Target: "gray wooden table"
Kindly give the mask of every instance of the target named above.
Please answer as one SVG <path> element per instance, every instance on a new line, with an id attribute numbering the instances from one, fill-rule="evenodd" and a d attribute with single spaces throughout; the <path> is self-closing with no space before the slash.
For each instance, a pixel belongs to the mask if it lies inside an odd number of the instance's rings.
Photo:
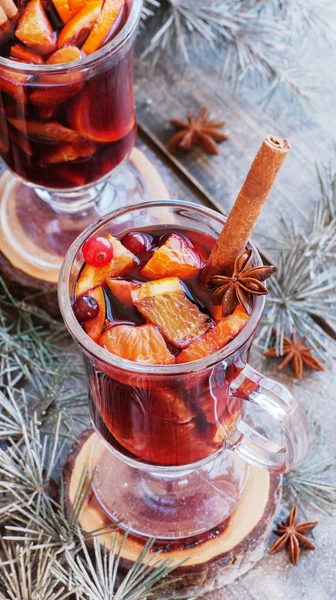
<path id="1" fill-rule="evenodd" d="M 318 111 L 307 116 L 296 115 L 286 108 L 275 118 L 261 109 L 256 103 L 254 93 L 243 93 L 234 98 L 218 80 L 218 71 L 215 66 L 198 64 L 184 66 L 171 59 L 160 61 L 155 72 L 151 72 L 148 64 L 138 60 L 136 67 L 136 100 L 140 142 L 161 165 L 166 182 L 172 196 L 186 200 L 199 202 L 225 212 L 229 210 L 247 173 L 249 166 L 265 134 L 272 133 L 290 139 L 292 150 L 285 164 L 257 227 L 256 243 L 263 246 L 261 234 L 277 235 L 280 217 L 290 217 L 298 227 L 303 227 L 309 216 L 313 202 L 319 195 L 319 186 L 316 173 L 316 163 L 326 163 L 336 157 L 333 147 L 336 136 L 336 120 L 333 108 L 336 102 L 336 94 L 330 91 Z M 320 515 L 310 508 L 299 515 L 304 520 L 320 520 L 313 534 L 317 549 L 313 552 L 304 552 L 297 568 L 290 565 L 285 554 L 267 556 L 251 571 L 228 587 L 206 596 L 212 600 L 301 600 L 336 600 L 335 554 L 336 550 L 336 518 Z M 325 373 L 306 373 L 303 382 L 294 381 L 289 369 L 279 373 L 275 363 L 267 362 L 255 351 L 251 361 L 256 368 L 287 385 L 304 407 L 320 421 L 326 439 L 320 453 L 326 458 L 336 458 L 336 410 L 335 406 L 336 364 L 331 365 Z M 222 145 L 219 157 L 209 157 L 197 149 L 188 154 L 171 157 L 164 146 L 173 131 L 169 125 L 169 118 L 185 118 L 187 109 L 196 112 L 206 104 L 215 118 L 225 119 L 230 140 Z M 283 507 L 283 517 L 287 514 L 292 498 L 285 492 Z"/>

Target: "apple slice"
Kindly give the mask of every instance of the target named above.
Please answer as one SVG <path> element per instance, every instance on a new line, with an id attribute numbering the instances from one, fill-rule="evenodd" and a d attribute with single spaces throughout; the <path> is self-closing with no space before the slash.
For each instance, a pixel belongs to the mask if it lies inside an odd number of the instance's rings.
<path id="1" fill-rule="evenodd" d="M 219 321 L 219 323 L 202 337 L 192 342 L 189 347 L 183 350 L 176 359 L 176 363 L 182 363 L 194 361 L 210 355 L 224 347 L 227 344 L 239 333 L 249 319 L 249 316 L 241 305 L 238 305 L 234 311 L 233 314 Z"/>
<path id="2" fill-rule="evenodd" d="M 17 45 L 12 46 L 10 50 L 10 58 L 14 58 L 18 59 L 23 62 L 27 63 L 38 64 L 44 64 L 43 58 L 39 54 L 20 44 L 15 44 Z"/>
<path id="3" fill-rule="evenodd" d="M 24 113 L 28 99 L 27 92 L 25 86 L 30 80 L 30 76 L 22 73 L 16 73 L 3 68 L 0 68 L 0 91 L 9 95 L 16 100 L 17 103 L 23 105 Z"/>
<path id="4" fill-rule="evenodd" d="M 113 354 L 125 359 L 144 364 L 170 364 L 175 361 L 174 356 L 170 353 L 162 336 L 156 327 L 149 325 L 136 326 L 130 325 L 119 325 L 111 328 L 102 334 L 99 340 L 99 344 Z"/>
<path id="5" fill-rule="evenodd" d="M 140 284 L 129 281 L 118 279 L 107 278 L 106 283 L 112 293 L 119 302 L 125 306 L 129 307 L 133 307 L 134 305 L 131 294 L 132 291 L 134 291 L 140 287 Z"/>
<path id="6" fill-rule="evenodd" d="M 36 86 L 34 90 L 30 95 L 30 101 L 35 105 L 48 108 L 53 109 L 63 102 L 74 96 L 80 92 L 84 84 L 79 82 L 67 85 L 50 86 L 49 88 Z M 56 75 L 53 76 L 43 75 L 43 83 L 56 83 L 55 79 Z M 61 77 L 67 78 L 69 77 L 66 73 Z M 80 74 L 76 74 L 77 82 Z"/>
<path id="7" fill-rule="evenodd" d="M 88 140 L 77 143 L 71 143 L 60 145 L 56 149 L 46 153 L 41 161 L 41 165 L 47 165 L 60 163 L 67 162 L 72 162 L 80 159 L 89 157 L 94 153 L 96 148 L 92 142 Z"/>
<path id="8" fill-rule="evenodd" d="M 103 284 L 107 277 L 111 278 L 119 276 L 128 271 L 138 262 L 135 256 L 121 244 L 119 240 L 110 234 L 105 237 L 109 240 L 113 247 L 113 257 L 110 263 L 103 267 L 93 267 L 86 264 L 82 270 L 77 283 L 76 296 L 82 295 L 89 290 Z"/>
<path id="9" fill-rule="evenodd" d="M 86 184 L 86 174 L 81 166 L 82 165 L 77 165 L 75 169 L 75 165 L 64 165 L 66 164 L 54 167 L 54 172 L 60 179 L 65 181 L 71 184 L 71 187 L 75 186 L 76 187 L 80 187 Z"/>
<path id="10" fill-rule="evenodd" d="M 67 142 L 76 144 L 77 143 L 83 142 L 83 138 L 76 132 L 63 126 L 56 121 L 53 121 L 45 123 L 38 121 L 34 121 L 19 119 L 8 118 L 8 120 L 12 126 L 23 134 L 31 138 L 39 139 L 51 142 Z"/>
<path id="11" fill-rule="evenodd" d="M 90 293 L 84 295 L 93 297 L 97 302 L 99 306 L 99 312 L 97 316 L 90 320 L 83 323 L 83 327 L 92 340 L 97 342 L 100 337 L 102 333 L 105 321 L 106 313 L 106 306 L 103 288 L 100 286 L 90 291 Z"/>
<path id="12" fill-rule="evenodd" d="M 26 154 L 29 156 L 33 156 L 33 152 L 30 144 L 29 141 L 25 135 L 23 135 L 14 129 L 12 128 L 8 128 L 9 136 L 14 144 L 19 148 Z"/>
<path id="13" fill-rule="evenodd" d="M 0 109 L 0 150 L 3 154 L 7 154 L 10 144 L 8 130 L 7 122 L 6 121 L 5 114 L 2 109 L 1 111 Z"/>
<path id="14" fill-rule="evenodd" d="M 166 277 L 177 277 L 183 280 L 187 279 L 198 274 L 201 269 L 205 266 L 205 263 L 189 240 L 177 234 L 171 234 L 163 245 L 156 250 L 151 258 L 143 268 L 141 274 L 147 278 L 152 279 L 156 279 Z"/>
<path id="15" fill-rule="evenodd" d="M 56 47 L 56 37 L 43 7 L 41 0 L 29 0 L 21 12 L 15 34 L 17 38 L 31 49 L 37 50 L 43 54 L 50 54 Z"/>
<path id="16" fill-rule="evenodd" d="M 101 12 L 102 6 L 102 0 L 95 0 L 84 5 L 66 24 L 60 32 L 58 37 L 57 44 L 58 48 L 61 48 L 66 45 L 72 45 L 81 46 L 88 35 Z"/>
<path id="17" fill-rule="evenodd" d="M 84 53 L 76 46 L 72 45 L 73 46 L 65 46 L 57 50 L 52 54 L 49 57 L 46 62 L 46 64 L 58 64 L 69 63 L 80 59 L 84 57 Z"/>
<path id="18" fill-rule="evenodd" d="M 55 118 L 56 112 L 57 114 L 57 108 L 59 107 L 52 106 L 50 107 L 46 106 L 42 106 L 38 108 L 38 113 L 41 118 L 41 119 L 50 121 L 48 120 Z"/>
<path id="19" fill-rule="evenodd" d="M 53 3 L 63 23 L 67 23 L 70 19 L 72 15 L 70 8 L 69 1 L 70 0 L 52 0 Z"/>
<path id="20" fill-rule="evenodd" d="M 105 0 L 101 13 L 99 16 L 83 46 L 82 49 L 87 55 L 91 54 L 102 47 L 113 26 L 115 25 L 125 5 L 125 0 Z"/>
<path id="21" fill-rule="evenodd" d="M 131 293 L 134 303 L 142 315 L 150 322 L 159 327 L 164 336 L 177 347 L 184 348 L 189 345 L 192 341 L 206 333 L 213 324 L 212 320 L 205 314 L 200 311 L 196 304 L 192 303 L 188 298 L 178 278 L 172 277 L 159 280 L 147 282 L 141 285 L 140 288 Z"/>

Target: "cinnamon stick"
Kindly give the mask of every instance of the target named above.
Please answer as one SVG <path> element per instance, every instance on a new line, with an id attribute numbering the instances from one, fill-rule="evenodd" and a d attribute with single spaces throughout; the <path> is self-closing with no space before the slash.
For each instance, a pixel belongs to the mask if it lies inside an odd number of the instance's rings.
<path id="1" fill-rule="evenodd" d="M 202 283 L 207 284 L 211 276 L 221 274 L 230 276 L 233 272 L 234 262 L 238 255 L 242 253 L 254 229 L 263 207 L 266 202 L 277 175 L 290 149 L 290 143 L 274 136 L 266 136 L 252 164 L 246 179 L 234 204 L 221 233 L 211 253 L 206 266 L 202 274 Z"/>

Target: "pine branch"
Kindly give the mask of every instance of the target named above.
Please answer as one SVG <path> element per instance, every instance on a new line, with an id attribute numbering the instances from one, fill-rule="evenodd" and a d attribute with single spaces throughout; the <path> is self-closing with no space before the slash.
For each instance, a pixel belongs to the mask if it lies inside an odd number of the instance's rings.
<path id="1" fill-rule="evenodd" d="M 163 581 L 180 565 L 174 565 L 172 560 L 162 558 L 160 553 L 150 553 L 155 540 L 149 540 L 132 567 L 120 583 L 118 577 L 122 550 L 127 540 L 127 533 L 120 542 L 118 536 L 113 536 L 110 548 L 102 547 L 97 536 L 93 541 L 94 556 L 92 557 L 87 548 L 84 538 L 81 534 L 81 553 L 74 553 L 69 551 L 65 552 L 68 568 L 56 561 L 53 567 L 54 574 L 65 587 L 79 590 L 79 596 L 81 600 L 105 600 L 110 597 L 116 600 L 143 600 L 164 590 L 168 582 Z M 194 598 L 198 596 L 175 596 L 175 600 L 186 598 Z M 69 581 L 69 569 L 71 574 L 71 578 Z"/>
<path id="2" fill-rule="evenodd" d="M 37 513 L 44 513 L 50 509 L 52 504 L 51 491 L 53 484 L 52 477 L 64 448 L 65 440 L 60 440 L 61 414 L 59 417 L 52 435 L 42 437 L 35 414 L 31 422 L 28 426 L 22 417 L 22 413 L 18 412 L 21 429 L 21 436 L 17 442 L 9 438 L 9 443 L 5 449 L 0 449 L 0 491 L 3 495 L 3 505 L 0 511 L 0 515 L 7 519 L 15 517 L 16 512 L 21 511 L 21 507 L 27 504 Z"/>
<path id="3" fill-rule="evenodd" d="M 53 562 L 55 558 L 50 550 L 43 547 L 37 549 L 32 547 L 32 544 L 25 540 L 23 544 L 12 542 L 5 543 L 2 539 L 0 548 L 3 558 L 0 562 L 0 585 L 4 593 L 0 597 L 4 600 L 64 600 L 72 594 L 60 585 L 52 570 Z"/>
<path id="4" fill-rule="evenodd" d="M 336 170 L 329 164 L 327 168 L 318 170 L 321 193 L 321 197 L 316 200 L 311 212 L 311 216 L 305 231 L 298 231 L 293 222 L 281 218 L 279 233 L 271 248 L 275 255 L 278 270 L 269 282 L 269 293 L 267 301 L 267 308 L 256 341 L 264 350 L 275 345 L 279 356 L 283 355 L 283 344 L 284 336 L 290 337 L 292 330 L 296 329 L 299 337 L 305 336 L 322 360 L 327 361 L 336 356 L 336 344 L 311 317 L 316 317 L 336 322 Z"/>
<path id="5" fill-rule="evenodd" d="M 325 0 L 322 6 L 314 0 L 230 0 L 226 2 L 215 0 L 205 3 L 200 0 L 151 0 L 145 3 L 143 43 L 145 49 L 142 56 L 152 55 L 154 68 L 162 53 L 180 52 L 187 63 L 190 59 L 190 48 L 196 53 L 202 45 L 202 41 L 216 52 L 224 55 L 222 76 L 235 88 L 249 81 L 266 89 L 261 99 L 264 106 L 285 99 L 296 102 L 304 110 L 308 105 L 314 106 L 320 99 L 317 77 L 313 77 L 297 55 L 307 55 L 307 31 L 314 34 L 312 41 L 315 49 L 317 43 L 328 41 L 334 43 L 335 39 L 335 32 L 331 25 L 331 15 L 335 16 L 334 6 L 330 0 Z"/>
<path id="6" fill-rule="evenodd" d="M 331 516 L 335 516 L 336 502 L 335 465 L 335 460 L 321 460 L 321 450 L 323 447 L 323 437 L 321 427 L 316 421 L 311 424 L 311 446 L 309 454 L 302 464 L 294 468 L 291 472 L 286 475 L 286 482 L 291 487 L 293 492 L 297 499 L 309 505 L 320 512 Z"/>

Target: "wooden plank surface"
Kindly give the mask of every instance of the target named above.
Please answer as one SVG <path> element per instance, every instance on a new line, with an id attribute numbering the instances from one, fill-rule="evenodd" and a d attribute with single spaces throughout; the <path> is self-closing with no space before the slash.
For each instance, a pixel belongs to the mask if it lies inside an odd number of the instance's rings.
<path id="1" fill-rule="evenodd" d="M 317 162 L 333 157 L 332 141 L 336 131 L 336 122 L 324 115 L 324 129 L 314 121 L 306 123 L 292 117 L 274 119 L 254 104 L 241 103 L 218 85 L 218 72 L 207 65 L 206 69 L 196 66 L 178 67 L 162 60 L 154 73 L 150 73 L 144 62 L 138 61 L 136 68 L 136 101 L 139 123 L 162 148 L 174 130 L 169 124 L 169 118 L 185 118 L 187 109 L 197 113 L 202 105 L 210 106 L 212 117 L 225 119 L 230 140 L 220 145 L 221 154 L 217 157 L 209 157 L 197 149 L 185 154 L 179 154 L 176 158 L 179 163 L 225 210 L 229 210 L 240 188 L 251 163 L 265 135 L 272 133 L 291 140 L 292 150 L 282 170 L 258 225 L 257 232 L 269 231 L 275 234 L 280 216 L 294 218 L 298 226 L 303 225 L 309 216 L 313 202 L 319 192 L 315 166 Z"/>

